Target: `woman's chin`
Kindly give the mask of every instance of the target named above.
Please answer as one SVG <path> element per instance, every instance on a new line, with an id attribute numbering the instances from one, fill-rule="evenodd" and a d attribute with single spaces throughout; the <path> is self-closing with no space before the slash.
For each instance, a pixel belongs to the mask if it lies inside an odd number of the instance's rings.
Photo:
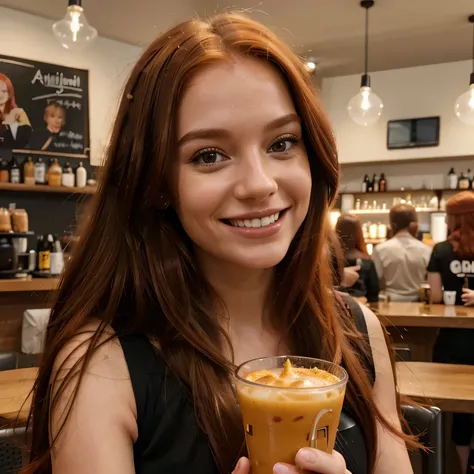
<path id="1" fill-rule="evenodd" d="M 235 254 L 227 256 L 227 260 L 232 261 L 234 264 L 244 268 L 253 269 L 266 269 L 275 267 L 283 260 L 289 248 L 286 249 L 269 251 L 262 250 L 261 252 L 249 252 L 244 255 Z"/>

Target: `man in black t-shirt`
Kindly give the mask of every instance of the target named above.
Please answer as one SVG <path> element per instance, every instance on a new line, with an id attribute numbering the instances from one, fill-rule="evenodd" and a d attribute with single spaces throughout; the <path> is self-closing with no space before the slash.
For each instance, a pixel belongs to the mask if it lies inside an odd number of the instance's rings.
<path id="1" fill-rule="evenodd" d="M 438 274 L 444 291 L 456 291 L 456 305 L 463 305 L 462 297 L 462 287 L 467 283 L 469 289 L 474 289 L 474 261 L 460 258 L 455 254 L 451 241 L 445 241 L 435 245 L 428 266 L 428 272 Z M 442 302 L 442 293 L 441 289 L 433 288 L 433 302 Z"/>

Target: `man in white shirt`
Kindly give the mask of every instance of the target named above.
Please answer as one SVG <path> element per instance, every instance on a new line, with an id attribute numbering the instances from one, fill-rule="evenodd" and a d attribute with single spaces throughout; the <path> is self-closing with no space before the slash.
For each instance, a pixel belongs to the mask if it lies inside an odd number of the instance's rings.
<path id="1" fill-rule="evenodd" d="M 419 287 L 426 281 L 427 269 L 431 253 L 431 248 L 419 241 L 416 237 L 418 230 L 418 221 L 416 211 L 412 205 L 400 204 L 390 209 L 390 222 L 393 234 L 391 239 L 375 247 L 372 256 L 378 276 L 381 281 L 381 286 L 390 297 L 392 301 L 417 301 L 419 297 Z"/>

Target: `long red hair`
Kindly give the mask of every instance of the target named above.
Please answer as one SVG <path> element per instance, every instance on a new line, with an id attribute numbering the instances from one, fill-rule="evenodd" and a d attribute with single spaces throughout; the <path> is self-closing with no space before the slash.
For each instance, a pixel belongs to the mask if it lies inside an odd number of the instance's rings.
<path id="1" fill-rule="evenodd" d="M 474 260 L 474 192 L 470 191 L 463 191 L 448 199 L 446 206 L 446 211 L 448 216 L 449 228 L 450 233 L 448 239 L 452 244 L 454 252 L 459 257 Z"/>
<path id="2" fill-rule="evenodd" d="M 176 160 L 176 128 L 178 107 L 183 88 L 197 71 L 217 61 L 231 61 L 235 54 L 244 54 L 275 65 L 286 80 L 302 123 L 313 183 L 308 214 L 283 260 L 277 267 L 273 307 L 278 309 L 277 322 L 287 333 L 292 346 L 303 356 L 312 356 L 344 364 L 349 374 L 346 402 L 362 428 L 368 449 L 369 473 L 374 470 L 377 448 L 377 419 L 390 431 L 404 439 L 410 439 L 393 429 L 376 407 L 368 374 L 358 354 L 367 349 L 365 339 L 358 333 L 352 316 L 343 311 L 329 291 L 332 285 L 325 230 L 328 210 L 336 195 L 339 177 L 336 145 L 330 125 L 321 105 L 311 77 L 298 57 L 267 28 L 241 15 L 226 13 L 207 21 L 190 20 L 168 31 L 154 41 L 137 62 L 126 85 L 115 123 L 102 180 L 93 201 L 91 214 L 60 287 L 47 332 L 44 356 L 35 385 L 31 411 L 33 423 L 32 461 L 25 473 L 51 473 L 50 451 L 57 438 L 50 440 L 50 414 L 68 387 L 73 389 L 73 403 L 84 373 L 107 325 L 112 325 L 119 334 L 142 333 L 158 343 L 163 359 L 188 388 L 192 397 L 199 426 L 208 438 L 219 472 L 228 474 L 243 451 L 244 433 L 232 386 L 232 376 L 235 366 L 224 354 L 230 342 L 214 310 L 214 294 L 193 257 L 193 246 L 183 229 L 172 206 L 163 211 L 162 199 L 171 193 L 172 176 Z M 91 336 L 85 356 L 80 358 L 53 395 L 50 389 L 53 365 L 58 354 L 93 316 L 103 322 Z"/>
<path id="3" fill-rule="evenodd" d="M 12 83 L 8 76 L 0 72 L 0 81 L 4 82 L 6 86 L 8 93 L 9 97 L 5 105 L 3 113 L 0 110 L 0 122 L 4 120 L 7 115 L 15 108 L 17 108 L 17 104 L 16 104 L 14 88 Z"/>
<path id="4" fill-rule="evenodd" d="M 355 250 L 368 257 L 368 254 L 363 234 L 363 231 L 361 223 L 358 217 L 352 214 L 347 213 L 342 215 L 338 218 L 335 229 L 341 241 L 343 249 L 345 255 Z"/>

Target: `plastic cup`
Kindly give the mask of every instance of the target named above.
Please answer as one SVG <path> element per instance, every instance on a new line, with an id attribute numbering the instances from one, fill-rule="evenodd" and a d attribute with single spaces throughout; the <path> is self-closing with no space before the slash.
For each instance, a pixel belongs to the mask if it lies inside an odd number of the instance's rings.
<path id="1" fill-rule="evenodd" d="M 274 465 L 279 462 L 294 464 L 296 454 L 302 447 L 312 447 L 331 453 L 334 446 L 348 378 L 347 372 L 341 367 L 323 360 L 305 357 L 279 356 L 252 360 L 244 363 L 236 370 L 236 381 L 237 395 L 243 419 L 247 447 L 253 474 L 272 474 Z M 273 386 L 247 380 L 246 378 L 250 373 L 262 370 L 269 370 L 274 374 L 279 375 L 288 359 L 294 368 L 317 369 L 323 370 L 337 377 L 337 381 L 328 385 L 316 387 L 291 387 Z"/>

